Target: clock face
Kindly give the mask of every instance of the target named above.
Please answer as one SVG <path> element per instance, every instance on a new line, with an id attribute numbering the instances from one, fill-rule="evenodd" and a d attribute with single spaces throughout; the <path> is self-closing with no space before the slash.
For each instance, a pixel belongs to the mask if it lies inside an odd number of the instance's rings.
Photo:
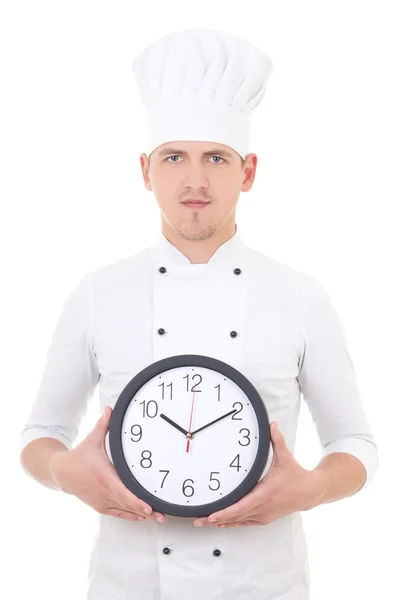
<path id="1" fill-rule="evenodd" d="M 150 504 L 154 509 L 177 516 L 203 516 L 234 503 L 255 485 L 267 461 L 269 448 L 269 424 L 265 407 L 255 388 L 241 373 L 229 365 L 213 358 L 197 355 L 181 355 L 167 358 L 152 364 L 134 377 L 123 390 L 115 405 L 110 425 L 110 448 L 115 468 L 126 486 L 136 495 Z"/>

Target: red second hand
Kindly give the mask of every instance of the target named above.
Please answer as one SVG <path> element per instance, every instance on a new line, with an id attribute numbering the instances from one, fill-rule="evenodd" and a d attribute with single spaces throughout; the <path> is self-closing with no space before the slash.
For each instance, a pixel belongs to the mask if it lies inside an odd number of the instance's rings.
<path id="1" fill-rule="evenodd" d="M 196 389 L 193 394 L 191 411 L 190 420 L 190 422 L 188 432 L 189 433 L 191 432 L 192 420 L 194 404 Z M 189 452 L 190 441 L 192 440 L 188 439 L 187 441 L 186 452 Z M 197 384 L 196 383 L 194 387 L 196 387 Z"/>

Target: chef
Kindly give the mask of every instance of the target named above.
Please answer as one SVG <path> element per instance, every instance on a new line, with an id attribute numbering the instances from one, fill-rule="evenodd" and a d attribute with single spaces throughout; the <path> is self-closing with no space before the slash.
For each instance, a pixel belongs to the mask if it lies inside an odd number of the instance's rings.
<path id="1" fill-rule="evenodd" d="M 325 289 L 314 278 L 249 247 L 241 237 L 234 213 L 239 194 L 252 188 L 257 158 L 249 152 L 249 115 L 262 99 L 272 67 L 270 59 L 253 44 L 222 31 L 189 29 L 168 34 L 149 45 L 134 61 L 134 74 L 148 113 L 147 153 L 140 158 L 146 188 L 154 193 L 160 208 L 161 231 L 155 243 L 136 254 L 86 273 L 67 299 L 53 335 L 40 388 L 21 436 L 21 452 L 35 438 L 54 438 L 71 450 L 88 402 L 99 383 L 100 410 L 114 406 L 120 393 L 134 375 L 155 361 L 178 354 L 201 354 L 221 360 L 241 371 L 256 388 L 265 404 L 270 419 L 272 451 L 262 477 L 249 494 L 217 514 L 194 519 L 166 515 L 161 523 L 153 519 L 133 520 L 100 513 L 97 535 L 90 560 L 87 600 L 310 600 L 309 564 L 300 511 L 356 493 L 370 483 L 377 468 L 377 447 L 365 415 L 342 325 Z M 315 470 L 304 469 L 293 457 L 301 397 L 308 403 L 321 443 L 322 461 Z"/>

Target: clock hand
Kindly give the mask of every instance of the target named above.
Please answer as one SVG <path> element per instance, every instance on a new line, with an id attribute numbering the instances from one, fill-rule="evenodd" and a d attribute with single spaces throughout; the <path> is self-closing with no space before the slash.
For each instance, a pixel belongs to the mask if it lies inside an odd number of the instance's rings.
<path id="1" fill-rule="evenodd" d="M 193 432 L 192 431 L 192 436 L 202 430 L 223 419 L 237 412 L 237 409 L 235 409 L 231 411 L 213 421 L 202 427 Z"/>
<path id="2" fill-rule="evenodd" d="M 194 407 L 195 395 L 197 390 L 195 388 L 194 390 L 192 400 L 192 402 L 190 420 L 189 428 L 187 436 L 188 438 L 186 447 L 186 451 L 187 453 L 189 452 L 190 442 L 192 438 L 192 434 L 191 430 L 192 424 L 193 411 Z M 197 383 L 192 387 L 196 388 Z"/>
<path id="3" fill-rule="evenodd" d="M 160 417 L 169 423 L 174 427 L 184 434 L 186 437 L 188 433 L 188 432 L 173 421 L 170 418 L 163 414 L 160 414 Z"/>

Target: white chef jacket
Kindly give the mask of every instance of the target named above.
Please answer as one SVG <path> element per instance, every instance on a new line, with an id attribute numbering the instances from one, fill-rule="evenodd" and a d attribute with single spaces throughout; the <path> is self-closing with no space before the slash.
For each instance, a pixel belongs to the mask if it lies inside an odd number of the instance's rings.
<path id="1" fill-rule="evenodd" d="M 47 363 L 36 399 L 21 435 L 20 452 L 33 438 L 48 437 L 58 439 L 71 449 L 88 402 L 98 383 L 101 412 L 107 404 L 114 406 L 119 394 L 136 373 L 159 359 L 178 354 L 201 354 L 225 361 L 243 373 L 257 389 L 266 406 L 270 421 L 276 420 L 292 454 L 294 449 L 301 394 L 308 404 L 320 438 L 322 454 L 346 452 L 358 457 L 367 472 L 364 487 L 369 484 L 378 466 L 377 448 L 365 415 L 343 329 L 326 291 L 314 278 L 251 248 L 243 242 L 236 225 L 235 234 L 218 248 L 206 264 L 194 264 L 160 233 L 155 244 L 134 255 L 87 272 L 67 299 L 56 326 L 47 355 Z M 88 569 L 88 600 L 295 600 L 310 600 L 308 552 L 299 510 L 262 526 L 227 528 L 193 527 L 194 518 L 168 516 L 164 525 L 151 520 L 137 522 L 99 513 L 99 526 Z M 262 476 L 270 468 L 273 448 Z"/>

